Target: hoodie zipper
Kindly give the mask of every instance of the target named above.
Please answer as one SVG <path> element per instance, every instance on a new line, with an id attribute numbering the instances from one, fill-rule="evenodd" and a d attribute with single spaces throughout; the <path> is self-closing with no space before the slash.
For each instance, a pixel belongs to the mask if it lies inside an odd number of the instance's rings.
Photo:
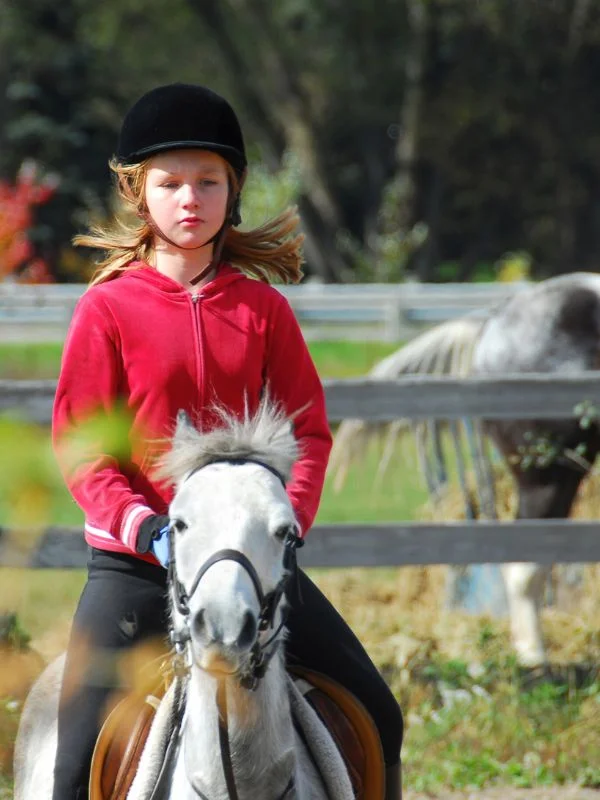
<path id="1" fill-rule="evenodd" d="M 199 404 L 198 411 L 202 410 L 204 406 L 205 382 L 205 367 L 203 355 L 202 338 L 202 329 L 200 309 L 200 301 L 203 296 L 200 292 L 196 292 L 191 295 L 192 307 L 192 313 L 194 320 L 194 325 L 196 337 L 196 353 L 198 361 L 198 394 Z"/>

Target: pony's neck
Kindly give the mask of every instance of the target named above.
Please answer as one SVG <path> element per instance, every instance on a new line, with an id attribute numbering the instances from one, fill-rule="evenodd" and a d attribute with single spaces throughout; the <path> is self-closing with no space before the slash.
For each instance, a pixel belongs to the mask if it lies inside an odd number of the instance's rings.
<path id="1" fill-rule="evenodd" d="M 228 730 L 233 772 L 240 797 L 276 798 L 282 793 L 295 767 L 294 733 L 287 690 L 287 678 L 283 657 L 279 654 L 273 658 L 265 675 L 255 691 L 251 692 L 240 687 L 236 679 L 227 679 Z M 217 681 L 198 669 L 192 669 L 187 696 L 184 733 L 178 768 L 184 768 L 187 781 L 191 778 L 196 786 L 211 800 L 218 800 L 229 797 L 225 784 L 218 732 Z"/>

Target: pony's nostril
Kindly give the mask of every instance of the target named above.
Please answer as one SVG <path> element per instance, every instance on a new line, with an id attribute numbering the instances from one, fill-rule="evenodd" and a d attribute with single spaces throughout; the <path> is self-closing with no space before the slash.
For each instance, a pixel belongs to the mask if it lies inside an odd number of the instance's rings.
<path id="1" fill-rule="evenodd" d="M 250 611 L 246 611 L 244 614 L 243 622 L 237 642 L 239 648 L 249 648 L 255 641 L 257 633 L 257 622 L 254 616 Z"/>

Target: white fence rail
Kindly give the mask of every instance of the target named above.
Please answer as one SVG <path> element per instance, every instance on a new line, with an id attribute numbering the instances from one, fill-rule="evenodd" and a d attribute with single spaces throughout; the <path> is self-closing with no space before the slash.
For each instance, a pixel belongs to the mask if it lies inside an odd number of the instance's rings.
<path id="1" fill-rule="evenodd" d="M 425 327 L 471 312 L 477 312 L 501 302 L 527 284 L 523 283 L 455 284 L 351 284 L 341 285 L 307 283 L 297 286 L 277 287 L 290 301 L 307 339 L 340 339 L 398 341 L 410 338 Z M 4 281 L 0 285 L 0 341 L 62 341 L 77 301 L 85 289 L 82 284 L 20 285 Z"/>
<path id="2" fill-rule="evenodd" d="M 310 532 L 310 544 L 299 552 L 300 562 L 305 566 L 383 566 L 387 565 L 497 563 L 509 561 L 536 561 L 546 563 L 576 563 L 600 561 L 600 530 L 598 522 L 565 520 L 529 520 L 514 522 L 457 522 L 429 523 L 407 522 L 368 525 L 354 524 L 318 525 Z M 333 422 L 346 418 L 386 421 L 401 417 L 414 418 L 432 417 L 454 419 L 463 417 L 544 419 L 577 417 L 579 404 L 600 405 L 600 372 L 554 379 L 546 374 L 514 375 L 483 379 L 469 378 L 461 380 L 419 377 L 385 382 L 362 380 L 325 381 L 329 419 Z M 80 531 L 54 528 L 41 532 L 37 547 L 32 551 L 22 546 L 19 532 L 0 529 L 0 564 L 40 567 L 72 567 L 84 565 L 87 552 Z M 16 415 L 48 423 L 55 386 L 53 381 L 0 381 L 0 413 L 10 411 Z"/>

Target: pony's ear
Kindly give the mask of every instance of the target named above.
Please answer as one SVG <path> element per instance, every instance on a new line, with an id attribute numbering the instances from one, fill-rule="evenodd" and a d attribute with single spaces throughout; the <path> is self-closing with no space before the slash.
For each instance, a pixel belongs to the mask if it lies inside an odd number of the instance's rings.
<path id="1" fill-rule="evenodd" d="M 195 430 L 191 419 L 186 411 L 182 409 L 179 409 L 177 415 L 176 422 L 176 426 L 174 434 L 175 438 L 176 438 L 191 430 Z"/>
<path id="2" fill-rule="evenodd" d="M 294 425 L 292 419 L 288 418 L 282 420 L 280 427 L 277 433 L 277 438 L 286 437 L 294 437 Z"/>

